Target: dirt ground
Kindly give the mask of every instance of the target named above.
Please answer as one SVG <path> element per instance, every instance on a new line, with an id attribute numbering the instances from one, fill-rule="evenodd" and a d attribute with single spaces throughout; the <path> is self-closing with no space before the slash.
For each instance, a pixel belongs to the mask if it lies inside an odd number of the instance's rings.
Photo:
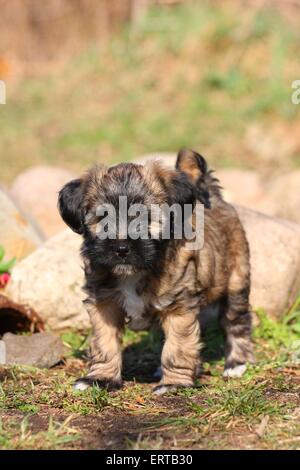
<path id="1" fill-rule="evenodd" d="M 207 332 L 203 354 L 203 372 L 194 389 L 185 389 L 162 396 L 153 395 L 153 373 L 159 364 L 161 338 L 154 333 L 126 333 L 124 340 L 124 386 L 121 390 L 114 392 L 94 388 L 84 392 L 74 392 L 71 387 L 74 379 L 84 374 L 86 366 L 85 354 L 86 336 L 68 332 L 62 338 L 70 347 L 70 355 L 65 362 L 48 371 L 24 367 L 1 367 L 0 377 L 0 448 L 9 449 L 216 449 L 300 449 L 300 364 L 298 358 L 299 341 L 291 326 L 273 322 L 262 316 L 260 324 L 255 330 L 254 336 L 257 364 L 250 367 L 242 379 L 223 380 L 222 338 L 216 327 Z"/>

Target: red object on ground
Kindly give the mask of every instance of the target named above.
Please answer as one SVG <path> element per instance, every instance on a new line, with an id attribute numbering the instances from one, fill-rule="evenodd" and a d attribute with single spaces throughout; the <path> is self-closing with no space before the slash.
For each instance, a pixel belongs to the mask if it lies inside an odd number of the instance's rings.
<path id="1" fill-rule="evenodd" d="M 0 275 L 0 288 L 4 288 L 9 281 L 11 276 L 10 275 L 9 273 L 4 273 Z"/>

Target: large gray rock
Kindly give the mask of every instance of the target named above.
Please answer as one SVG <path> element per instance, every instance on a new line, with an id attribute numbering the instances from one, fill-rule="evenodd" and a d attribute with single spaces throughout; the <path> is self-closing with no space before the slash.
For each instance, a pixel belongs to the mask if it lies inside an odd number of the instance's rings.
<path id="1" fill-rule="evenodd" d="M 216 172 L 216 176 L 219 178 L 221 185 L 229 195 L 235 196 L 241 199 L 236 201 L 236 203 L 240 204 L 246 200 L 255 200 L 261 197 L 263 193 L 262 181 L 259 175 L 254 171 L 235 168 L 224 168 L 226 169 L 221 169 Z"/>
<path id="2" fill-rule="evenodd" d="M 216 177 L 218 178 L 223 189 L 223 195 L 225 200 L 230 203 L 234 203 L 240 205 L 265 213 L 272 215 L 276 214 L 277 210 L 277 205 L 268 194 L 264 187 L 262 178 L 259 174 L 253 171 L 233 168 L 226 169 L 223 169 L 216 171 Z"/>
<path id="3" fill-rule="evenodd" d="M 16 207 L 5 191 L 0 188 L 0 244 L 4 247 L 7 258 L 15 257 L 20 260 L 35 250 L 38 246 L 42 244 L 43 240 L 41 235 L 38 231 Z"/>
<path id="4" fill-rule="evenodd" d="M 10 194 L 20 209 L 29 217 L 36 221 L 45 236 L 49 237 L 63 230 L 65 226 L 57 210 L 57 202 L 58 192 L 64 184 L 77 177 L 75 174 L 65 169 L 48 166 L 35 166 L 24 171 L 15 179 L 10 190 Z"/>
<path id="5" fill-rule="evenodd" d="M 270 178 L 263 178 L 257 173 L 253 171 L 233 169 L 227 169 L 219 170 L 215 173 L 224 189 L 224 197 L 228 202 L 239 204 L 264 213 L 281 218 L 300 223 L 300 170 L 286 173 Z"/>
<path id="6" fill-rule="evenodd" d="M 292 129 L 290 124 L 286 127 L 281 124 L 276 124 L 267 127 L 256 123 L 249 126 L 246 133 L 244 143 L 247 152 L 253 155 L 256 159 L 260 161 L 261 166 L 269 167 L 275 163 L 278 165 L 278 163 L 284 164 L 289 161 L 291 156 L 296 153 L 299 148 L 299 127 Z"/>
<path id="7" fill-rule="evenodd" d="M 163 162 L 166 166 L 170 167 L 174 167 L 176 162 L 177 157 L 177 153 L 169 152 L 155 152 L 157 153 L 153 153 L 145 154 L 135 159 L 133 162 L 134 163 L 143 165 L 148 162 L 154 160 L 159 160 Z"/>
<path id="8" fill-rule="evenodd" d="M 0 340 L 0 364 L 11 365 L 15 364 L 22 365 L 27 365 L 42 368 L 49 368 L 60 362 L 67 353 L 67 349 L 63 344 L 60 338 L 52 332 L 44 332 L 26 336 L 22 336 L 9 333 L 4 334 L 2 342 Z"/>
<path id="9" fill-rule="evenodd" d="M 13 268 L 11 279 L 5 290 L 5 294 L 14 301 L 23 304 L 27 304 L 35 310 L 48 327 L 54 330 L 69 328 L 83 329 L 89 326 L 89 319 L 82 302 L 84 295 L 82 291 L 83 277 L 82 261 L 79 254 L 81 237 L 68 229 L 50 239 L 41 247 Z"/>
<path id="10" fill-rule="evenodd" d="M 251 262 L 251 273 L 252 283 L 250 301 L 253 308 L 263 308 L 271 316 L 278 318 L 284 314 L 293 303 L 300 291 L 300 226 L 294 223 L 262 214 L 243 207 L 237 206 L 237 210 L 246 232 L 250 246 Z"/>
<path id="11" fill-rule="evenodd" d="M 295 171 L 283 174 L 271 180 L 267 186 L 268 195 L 272 200 L 275 207 L 273 213 L 280 217 L 281 217 L 300 223 L 300 170 Z"/>

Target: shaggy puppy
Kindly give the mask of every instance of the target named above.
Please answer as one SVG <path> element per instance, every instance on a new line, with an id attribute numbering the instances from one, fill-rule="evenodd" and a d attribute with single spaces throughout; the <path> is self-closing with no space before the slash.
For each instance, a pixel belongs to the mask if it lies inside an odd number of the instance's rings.
<path id="1" fill-rule="evenodd" d="M 226 338 L 226 350 L 225 376 L 239 376 L 246 370 L 246 361 L 252 361 L 251 328 L 251 316 L 249 312 L 250 269 L 248 244 L 240 221 L 234 208 L 222 199 L 218 180 L 212 176 L 203 157 L 193 151 L 181 150 L 178 155 L 176 169 L 166 169 L 157 161 L 142 165 L 126 163 L 107 168 L 103 166 L 95 166 L 80 178 L 65 185 L 59 193 L 59 210 L 64 221 L 76 232 L 83 236 L 82 254 L 86 280 L 84 289 L 87 294 L 85 303 L 91 320 L 93 332 L 91 342 L 91 365 L 87 376 L 76 381 L 75 388 L 83 389 L 94 383 L 111 389 L 122 386 L 121 372 L 122 366 L 121 339 L 125 322 L 137 323 L 144 329 L 149 327 L 153 321 L 159 320 L 165 336 L 161 360 L 162 378 L 155 393 L 161 393 L 179 386 L 193 386 L 200 360 L 200 327 L 199 316 L 206 306 L 219 302 L 220 318 Z M 133 239 L 117 233 L 115 238 L 99 236 L 99 229 L 103 236 L 102 222 L 106 213 L 99 211 L 99 207 L 110 205 L 119 210 L 121 196 L 126 196 L 129 209 L 138 203 L 149 209 L 154 204 L 181 205 L 202 203 L 204 207 L 204 241 L 201 249 L 188 249 L 189 242 L 185 237 L 179 238 L 174 237 L 175 222 L 172 218 L 169 240 L 162 237 L 163 222 L 158 224 L 150 216 L 147 220 L 149 233 L 157 232 L 155 237 Z M 192 215 L 192 224 L 195 228 L 195 209 Z"/>

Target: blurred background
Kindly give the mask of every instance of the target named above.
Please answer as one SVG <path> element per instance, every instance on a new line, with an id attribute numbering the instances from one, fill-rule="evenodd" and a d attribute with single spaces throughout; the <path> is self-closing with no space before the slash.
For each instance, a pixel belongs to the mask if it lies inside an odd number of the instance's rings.
<path id="1" fill-rule="evenodd" d="M 110 163 L 133 159 L 148 152 L 174 152 L 184 145 L 198 150 L 217 168 L 232 166 L 258 170 L 264 174 L 298 167 L 300 163 L 300 134 L 299 107 L 291 103 L 291 83 L 300 77 L 300 0 L 212 0 L 46 0 L 0 0 L 0 79 L 6 81 L 7 103 L 0 106 L 0 142 L 1 182 L 8 185 L 23 169 L 38 164 L 56 165 L 79 172 L 95 161 Z"/>

